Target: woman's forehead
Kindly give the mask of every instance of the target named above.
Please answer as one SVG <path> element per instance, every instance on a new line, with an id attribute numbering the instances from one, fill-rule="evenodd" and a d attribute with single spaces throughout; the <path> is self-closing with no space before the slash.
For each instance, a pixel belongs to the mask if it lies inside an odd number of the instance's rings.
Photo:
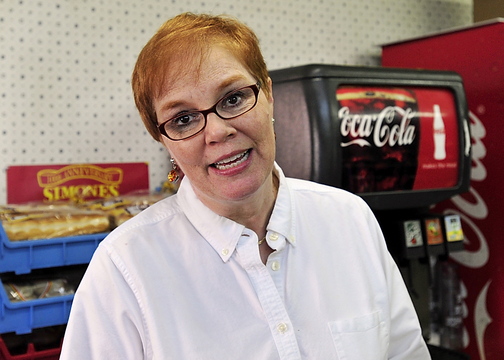
<path id="1" fill-rule="evenodd" d="M 255 81 L 254 77 L 251 75 L 247 69 L 233 53 L 226 48 L 221 46 L 213 46 L 206 52 L 197 58 L 187 59 L 180 58 L 172 62 L 170 67 L 166 71 L 162 87 L 159 95 L 163 96 L 172 93 L 202 87 L 207 87 L 212 86 L 218 88 L 230 86 L 237 82 L 244 81 Z"/>

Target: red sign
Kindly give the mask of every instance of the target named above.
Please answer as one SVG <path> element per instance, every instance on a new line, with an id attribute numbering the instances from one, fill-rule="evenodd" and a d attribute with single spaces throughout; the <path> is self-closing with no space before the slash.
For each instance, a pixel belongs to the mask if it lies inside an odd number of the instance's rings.
<path id="1" fill-rule="evenodd" d="M 441 88 L 405 87 L 384 87 L 344 86 L 337 89 L 336 95 L 339 106 L 338 117 L 340 121 L 341 143 L 343 163 L 343 182 L 342 187 L 356 193 L 407 190 L 442 189 L 456 186 L 458 180 L 459 162 L 459 134 L 457 115 L 453 94 L 450 90 Z"/>
<path id="2" fill-rule="evenodd" d="M 7 203 L 12 204 L 17 204 L 42 201 L 79 201 L 111 197 L 116 196 L 138 190 L 149 190 L 148 163 L 120 163 L 118 164 L 86 164 L 52 165 L 12 166 L 7 168 Z"/>
<path id="3" fill-rule="evenodd" d="M 464 324 L 465 330 L 464 343 L 465 351 L 475 360 L 495 360 L 504 358 L 504 310 L 502 303 L 504 296 L 504 268 L 502 258 L 504 250 L 503 232 L 501 226 L 504 200 L 502 140 L 504 136 L 503 114 L 504 110 L 504 21 L 500 20 L 477 24 L 471 27 L 428 37 L 385 46 L 383 50 L 383 66 L 420 68 L 457 71 L 463 77 L 471 122 L 472 156 L 471 187 L 469 192 L 440 203 L 434 210 L 439 212 L 459 214 L 465 236 L 465 251 L 451 254 L 451 259 L 459 265 L 460 277 L 466 293 L 464 300 Z"/>

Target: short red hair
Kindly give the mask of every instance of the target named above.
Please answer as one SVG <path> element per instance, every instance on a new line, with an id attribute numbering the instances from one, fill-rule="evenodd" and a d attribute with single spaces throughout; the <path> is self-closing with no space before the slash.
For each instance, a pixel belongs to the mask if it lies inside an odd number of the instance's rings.
<path id="1" fill-rule="evenodd" d="M 161 93 L 165 85 L 178 76 L 183 75 L 184 71 L 194 71 L 192 67 L 185 68 L 186 64 L 198 64 L 212 45 L 219 44 L 230 50 L 233 54 L 259 82 L 268 97 L 270 89 L 266 84 L 269 76 L 265 62 L 259 46 L 259 40 L 253 31 L 244 24 L 232 18 L 225 16 L 199 15 L 191 13 L 183 13 L 165 22 L 148 42 L 140 53 L 132 75 L 132 86 L 135 102 L 145 126 L 155 140 L 160 141 L 161 135 L 158 129 L 158 121 L 154 107 L 154 101 Z"/>

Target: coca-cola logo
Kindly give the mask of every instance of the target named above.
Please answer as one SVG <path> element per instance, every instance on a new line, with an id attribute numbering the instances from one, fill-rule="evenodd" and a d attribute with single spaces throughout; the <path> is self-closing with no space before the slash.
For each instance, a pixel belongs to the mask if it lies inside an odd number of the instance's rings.
<path id="1" fill-rule="evenodd" d="M 365 114 L 355 113 L 351 113 L 348 106 L 343 106 L 338 112 L 338 116 L 340 120 L 340 131 L 343 138 L 351 140 L 341 143 L 342 148 L 354 144 L 360 145 L 361 147 L 373 145 L 380 148 L 386 145 L 391 147 L 398 146 L 404 146 L 412 144 L 416 135 L 416 127 L 410 122 L 417 116 L 417 112 L 409 108 L 404 109 L 397 106 L 387 106 L 378 113 Z"/>

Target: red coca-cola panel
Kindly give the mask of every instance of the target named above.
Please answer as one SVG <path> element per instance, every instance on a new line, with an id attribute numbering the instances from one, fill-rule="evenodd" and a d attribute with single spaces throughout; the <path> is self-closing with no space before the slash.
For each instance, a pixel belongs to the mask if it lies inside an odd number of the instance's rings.
<path id="1" fill-rule="evenodd" d="M 503 261 L 504 247 L 501 224 L 504 200 L 502 140 L 504 136 L 503 116 L 504 106 L 504 19 L 497 19 L 469 27 L 384 46 L 382 62 L 384 66 L 456 71 L 463 77 L 469 111 L 472 145 L 472 163 L 470 191 L 436 205 L 434 211 L 460 214 L 465 238 L 465 251 L 451 254 L 451 260 L 458 264 L 464 291 L 464 348 L 473 360 L 499 360 L 504 358 L 504 269 Z"/>
<path id="2" fill-rule="evenodd" d="M 357 86 L 341 86 L 336 91 L 341 138 L 342 170 L 342 187 L 356 193 L 381 192 L 407 190 L 445 189 L 456 186 L 459 178 L 460 155 L 458 122 L 454 95 L 449 89 L 417 87 Z"/>

